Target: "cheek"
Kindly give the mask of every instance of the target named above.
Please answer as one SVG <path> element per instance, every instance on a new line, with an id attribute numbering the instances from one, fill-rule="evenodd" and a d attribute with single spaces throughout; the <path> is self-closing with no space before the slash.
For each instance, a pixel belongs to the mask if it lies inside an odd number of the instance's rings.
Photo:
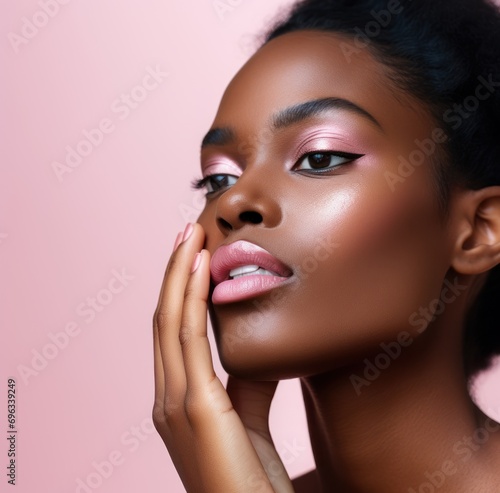
<path id="1" fill-rule="evenodd" d="M 410 323 L 410 315 L 421 306 L 427 306 L 430 300 L 439 296 L 442 281 L 448 267 L 443 236 L 435 207 L 427 195 L 427 189 L 413 188 L 414 193 L 393 193 L 385 188 L 378 188 L 375 181 L 370 181 L 371 187 L 361 187 L 321 200 L 318 210 L 322 212 L 311 214 L 310 224 L 314 224 L 318 233 L 310 238 L 328 237 L 335 246 L 330 255 L 303 279 L 301 294 L 294 302 L 294 313 L 298 320 L 311 327 L 302 343 L 325 347 L 325 358 L 337 352 L 338 361 L 347 361 L 356 354 L 363 353 L 384 341 L 393 340 L 401 330 L 414 330 Z M 300 314 L 309 314 L 309 320 L 305 317 Z"/>
<path id="2" fill-rule="evenodd" d="M 443 235 L 433 195 L 434 190 L 423 173 L 393 192 L 380 172 L 370 175 L 369 169 L 355 181 L 345 176 L 335 182 L 337 190 L 332 193 L 332 181 L 316 182 L 309 190 L 292 189 L 281 204 L 283 211 L 293 211 L 283 217 L 283 248 L 277 254 L 294 269 L 296 279 L 286 287 L 245 303 L 216 308 L 211 314 L 222 362 L 227 372 L 238 376 L 256 378 L 288 378 L 323 371 L 355 361 L 383 342 L 394 341 L 402 330 L 415 331 L 410 324 L 410 315 L 421 306 L 427 306 L 431 299 L 438 297 L 447 266 Z"/>
<path id="3" fill-rule="evenodd" d="M 236 375 L 266 378 L 288 378 L 326 370 L 353 362 L 381 343 L 395 340 L 402 330 L 413 331 L 408 319 L 413 312 L 439 294 L 445 263 L 437 250 L 440 231 L 428 201 L 405 195 L 388 195 L 371 189 L 372 197 L 360 187 L 325 197 L 325 193 L 307 208 L 303 208 L 300 215 L 288 218 L 287 231 L 293 232 L 293 237 L 285 239 L 286 247 L 282 255 L 294 269 L 296 280 L 285 289 L 272 292 L 262 298 L 219 310 L 216 322 L 221 360 L 227 371 Z"/>

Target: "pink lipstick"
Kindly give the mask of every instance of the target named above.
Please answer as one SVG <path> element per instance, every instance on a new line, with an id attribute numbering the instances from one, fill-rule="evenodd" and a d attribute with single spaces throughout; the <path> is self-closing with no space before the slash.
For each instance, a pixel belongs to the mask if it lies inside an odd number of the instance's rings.
<path id="1" fill-rule="evenodd" d="M 221 246 L 214 252 L 210 264 L 211 277 L 215 285 L 211 301 L 215 304 L 221 304 L 244 300 L 270 290 L 287 280 L 292 274 L 292 270 L 269 252 L 263 248 L 247 241 L 239 240 L 228 245 Z"/>

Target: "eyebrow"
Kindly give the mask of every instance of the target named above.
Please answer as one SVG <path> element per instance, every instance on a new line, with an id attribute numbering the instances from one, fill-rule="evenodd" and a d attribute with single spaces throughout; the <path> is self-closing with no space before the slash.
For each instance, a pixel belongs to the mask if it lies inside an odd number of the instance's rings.
<path id="1" fill-rule="evenodd" d="M 383 128 L 379 122 L 367 111 L 361 107 L 350 101 L 342 98 L 328 97 L 304 102 L 289 107 L 279 111 L 271 117 L 271 127 L 273 131 L 279 130 L 290 126 L 333 109 L 340 110 L 345 110 L 363 117 L 376 126 L 379 130 L 383 132 Z M 232 128 L 228 127 L 210 129 L 202 141 L 201 148 L 213 145 L 226 145 L 236 141 L 236 133 Z"/>

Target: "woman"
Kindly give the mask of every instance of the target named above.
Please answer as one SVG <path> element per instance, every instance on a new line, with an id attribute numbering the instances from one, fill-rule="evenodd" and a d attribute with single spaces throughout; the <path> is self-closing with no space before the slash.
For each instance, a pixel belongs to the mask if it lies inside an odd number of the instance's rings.
<path id="1" fill-rule="evenodd" d="M 264 43 L 229 83 L 211 128 L 203 140 L 201 157 L 202 179 L 194 183 L 195 188 L 207 187 L 206 204 L 196 224 L 179 233 L 167 268 L 154 321 L 156 395 L 153 419 L 188 492 L 318 491 L 327 492 L 500 492 L 500 427 L 475 405 L 469 394 L 469 379 L 500 351 L 498 296 L 500 253 L 500 51 L 500 14 L 487 0 L 432 1 L 307 0 L 296 5 L 268 34 Z M 274 447 L 266 420 L 278 380 L 297 377 L 301 382 L 316 470 L 291 482 Z M 214 373 L 205 331 L 208 308 L 221 361 L 229 376 L 226 390 Z"/>

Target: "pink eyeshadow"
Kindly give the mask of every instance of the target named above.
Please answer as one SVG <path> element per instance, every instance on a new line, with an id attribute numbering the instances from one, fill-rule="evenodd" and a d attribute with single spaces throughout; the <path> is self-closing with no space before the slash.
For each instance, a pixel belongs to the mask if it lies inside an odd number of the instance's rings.
<path id="1" fill-rule="evenodd" d="M 362 154 L 366 152 L 366 141 L 361 142 L 357 135 L 355 139 L 349 132 L 344 131 L 340 132 L 330 126 L 318 127 L 309 129 L 297 138 L 296 143 L 296 158 L 305 153 L 317 150 L 327 150 L 348 152 Z"/>
<path id="2" fill-rule="evenodd" d="M 203 169 L 203 176 L 211 175 L 216 174 L 230 174 L 238 177 L 242 174 L 242 170 L 235 163 L 223 158 L 219 160 L 211 159 Z M 210 162 L 214 160 L 216 162 Z"/>

